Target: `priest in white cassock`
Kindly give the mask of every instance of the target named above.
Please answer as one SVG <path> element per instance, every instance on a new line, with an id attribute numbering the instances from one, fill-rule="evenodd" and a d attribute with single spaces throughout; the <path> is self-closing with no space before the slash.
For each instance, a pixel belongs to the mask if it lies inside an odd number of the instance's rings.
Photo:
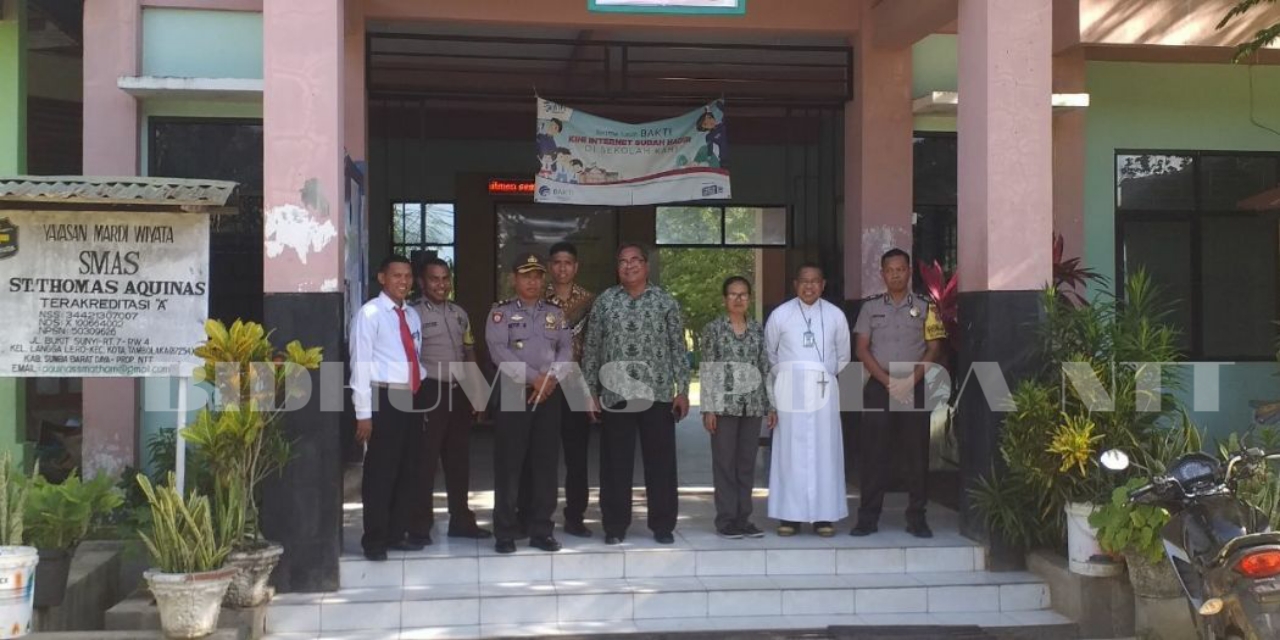
<path id="1" fill-rule="evenodd" d="M 797 296 L 775 309 L 768 319 L 765 330 L 766 348 L 773 373 L 772 390 L 779 419 L 773 437 L 768 506 L 768 516 L 780 520 L 778 536 L 791 536 L 798 532 L 802 523 L 812 523 L 814 532 L 823 537 L 835 535 L 834 522 L 848 516 L 845 483 L 839 395 L 837 376 L 851 360 L 851 341 L 847 321 L 841 309 L 821 298 L 825 285 L 823 269 L 814 263 L 799 267 L 794 283 Z"/>

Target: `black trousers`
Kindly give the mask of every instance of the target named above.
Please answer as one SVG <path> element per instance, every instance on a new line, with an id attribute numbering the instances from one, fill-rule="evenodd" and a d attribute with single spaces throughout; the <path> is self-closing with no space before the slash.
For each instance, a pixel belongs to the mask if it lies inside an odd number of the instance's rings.
<path id="1" fill-rule="evenodd" d="M 868 381 L 864 389 L 864 411 L 859 429 L 860 467 L 860 502 L 858 513 L 858 523 L 876 523 L 882 510 L 884 494 L 900 468 L 909 497 L 906 518 L 909 524 L 924 522 L 926 509 L 929 448 L 929 411 L 886 410 L 890 406 L 889 389 L 874 379 Z M 920 381 L 914 390 L 915 406 L 921 407 L 925 386 Z"/>
<path id="2" fill-rule="evenodd" d="M 421 490 L 423 431 L 422 415 L 414 411 L 415 399 L 409 390 L 375 387 L 375 401 L 372 419 L 373 430 L 364 455 L 362 493 L 364 529 L 362 545 L 365 551 L 382 551 L 402 538 Z"/>
<path id="3" fill-rule="evenodd" d="M 642 412 L 621 412 L 621 404 L 605 410 L 600 447 L 600 504 L 605 534 L 611 536 L 624 536 L 632 520 L 632 484 L 637 434 L 641 445 L 648 510 L 648 527 L 654 533 L 669 533 L 675 530 L 678 512 L 675 424 L 671 402 L 656 402 Z"/>
<path id="4" fill-rule="evenodd" d="M 564 482 L 565 499 L 564 518 L 565 523 L 583 523 L 589 497 L 588 456 L 591 423 L 588 413 L 584 411 L 573 412 L 565 394 L 561 392 L 561 429 L 560 434 L 566 471 Z M 529 465 L 526 463 L 520 487 L 518 514 L 521 524 L 527 524 L 531 506 L 529 488 L 532 482 Z"/>
<path id="5" fill-rule="evenodd" d="M 494 456 L 495 482 L 494 531 L 496 538 L 513 540 L 521 537 L 521 524 L 517 511 L 524 467 L 528 466 L 528 495 L 529 507 L 526 513 L 528 530 L 530 536 L 550 536 L 555 528 L 552 519 L 558 499 L 558 481 L 560 414 L 562 393 L 558 388 L 548 400 L 536 406 L 514 411 L 499 410 L 495 417 Z M 500 385 L 517 384 L 499 375 Z"/>
<path id="6" fill-rule="evenodd" d="M 470 429 L 472 425 L 471 406 L 460 386 L 428 378 L 422 382 L 421 402 L 426 411 L 423 444 L 423 479 L 422 492 L 415 504 L 407 532 L 419 536 L 428 535 L 434 524 L 434 482 L 438 465 L 443 464 L 445 486 L 448 498 L 449 530 L 454 531 L 465 531 L 475 526 L 475 516 L 468 505 L 470 458 Z"/>

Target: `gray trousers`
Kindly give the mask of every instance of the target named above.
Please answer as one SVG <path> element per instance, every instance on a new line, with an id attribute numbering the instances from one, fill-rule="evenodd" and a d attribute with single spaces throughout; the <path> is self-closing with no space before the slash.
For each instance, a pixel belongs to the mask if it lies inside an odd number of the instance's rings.
<path id="1" fill-rule="evenodd" d="M 754 483 L 754 469 L 760 435 L 761 417 L 742 417 L 717 414 L 717 428 L 715 434 L 710 434 L 716 514 L 715 523 L 717 530 L 731 525 L 741 526 L 747 523 L 752 512 L 752 490 Z"/>

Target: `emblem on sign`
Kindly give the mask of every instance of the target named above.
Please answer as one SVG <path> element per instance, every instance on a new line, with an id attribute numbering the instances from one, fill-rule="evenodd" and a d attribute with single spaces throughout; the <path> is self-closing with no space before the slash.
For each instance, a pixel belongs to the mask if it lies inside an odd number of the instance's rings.
<path id="1" fill-rule="evenodd" d="M 14 256 L 18 251 L 18 227 L 6 218 L 0 218 L 0 259 L 8 258 Z"/>

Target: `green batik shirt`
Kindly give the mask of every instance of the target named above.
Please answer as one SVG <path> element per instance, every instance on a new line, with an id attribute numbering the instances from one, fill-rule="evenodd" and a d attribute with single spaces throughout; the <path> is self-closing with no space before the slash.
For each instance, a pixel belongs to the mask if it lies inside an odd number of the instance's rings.
<path id="1" fill-rule="evenodd" d="M 591 309 L 582 366 L 588 387 L 607 408 L 625 400 L 647 398 L 657 402 L 671 402 L 676 395 L 687 395 L 690 381 L 690 374 L 684 337 L 683 317 L 678 303 L 670 294 L 650 283 L 639 297 L 633 299 L 621 285 L 614 286 L 599 295 Z"/>
<path id="2" fill-rule="evenodd" d="M 766 384 L 770 367 L 764 341 L 763 327 L 755 319 L 748 319 L 744 333 L 740 336 L 734 332 L 728 316 L 722 316 L 706 324 L 700 335 L 701 364 L 700 371 L 700 407 L 703 412 L 723 415 L 751 417 L 764 416 L 773 410 Z M 759 376 L 751 376 L 747 369 L 755 369 Z"/>

